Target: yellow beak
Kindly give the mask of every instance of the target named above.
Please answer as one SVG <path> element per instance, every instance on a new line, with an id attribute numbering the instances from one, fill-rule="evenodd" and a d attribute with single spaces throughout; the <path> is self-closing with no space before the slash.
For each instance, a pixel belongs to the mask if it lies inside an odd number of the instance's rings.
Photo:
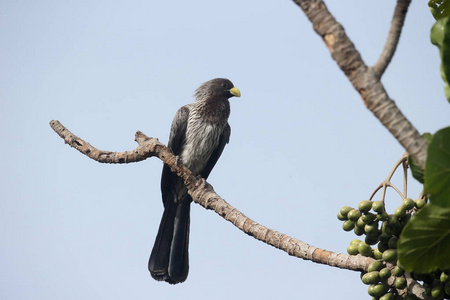
<path id="1" fill-rule="evenodd" d="M 239 89 L 235 87 L 234 86 L 231 90 L 230 88 L 230 92 L 233 96 L 240 97 L 241 95 L 241 93 Z"/>

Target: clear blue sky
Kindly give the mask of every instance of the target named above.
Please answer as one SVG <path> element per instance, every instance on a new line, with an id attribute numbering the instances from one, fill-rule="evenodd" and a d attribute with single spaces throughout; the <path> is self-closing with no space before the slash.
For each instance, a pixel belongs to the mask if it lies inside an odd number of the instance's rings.
<path id="1" fill-rule="evenodd" d="M 231 139 L 209 180 L 218 194 L 255 221 L 318 247 L 343 253 L 354 235 L 343 231 L 335 215 L 340 207 L 367 199 L 403 152 L 399 144 L 365 107 L 300 9 L 292 1 L 140 1 L 24 1 L 0 1 L 0 89 L 1 187 L 0 214 L 0 299 L 231 299 L 280 299 L 284 297 L 307 299 L 370 299 L 357 273 L 323 266 L 291 257 L 244 234 L 212 212 L 193 204 L 191 220 L 190 273 L 186 283 L 174 286 L 152 280 L 147 270 L 147 263 L 162 213 L 159 186 L 162 163 L 156 158 L 130 165 L 104 165 L 91 160 L 65 145 L 47 124 L 55 118 L 79 136 L 100 149 L 118 151 L 135 149 L 134 134 L 137 129 L 166 143 L 172 118 L 179 107 L 192 101 L 193 92 L 202 82 L 217 77 L 228 77 L 242 91 L 242 98 L 232 98 Z M 449 125 L 450 107 L 443 96 L 437 49 L 429 43 L 429 31 L 434 21 L 424 1 L 413 1 L 396 54 L 383 79 L 387 91 L 407 117 L 422 132 L 432 132 Z M 381 52 L 389 27 L 395 1 L 327 1 L 330 10 L 342 24 L 367 63 L 373 64 Z M 401 201 L 389 192 L 389 206 L 394 209 Z M 419 187 L 412 182 L 412 198 L 418 197 Z"/>

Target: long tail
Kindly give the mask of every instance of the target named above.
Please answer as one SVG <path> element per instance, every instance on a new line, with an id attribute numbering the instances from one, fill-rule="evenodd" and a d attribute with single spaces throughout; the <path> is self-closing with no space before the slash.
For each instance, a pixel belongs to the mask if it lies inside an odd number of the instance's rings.
<path id="1" fill-rule="evenodd" d="M 171 284 L 181 283 L 185 281 L 188 275 L 189 267 L 188 247 L 189 241 L 190 209 L 190 201 L 181 201 L 181 203 L 170 202 L 166 205 L 152 252 L 149 259 L 148 268 L 153 278 L 160 281 L 165 281 Z"/>

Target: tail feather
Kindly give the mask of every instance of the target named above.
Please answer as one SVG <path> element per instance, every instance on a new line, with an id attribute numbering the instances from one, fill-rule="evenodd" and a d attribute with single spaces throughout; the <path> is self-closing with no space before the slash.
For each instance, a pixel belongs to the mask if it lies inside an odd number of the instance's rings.
<path id="1" fill-rule="evenodd" d="M 186 280 L 189 271 L 188 254 L 190 216 L 190 199 L 185 199 L 179 203 L 172 202 L 166 205 L 152 252 L 149 261 L 148 267 L 152 277 L 157 280 L 164 281 L 174 284 L 182 282 Z"/>
<path id="2" fill-rule="evenodd" d="M 170 250 L 172 239 L 174 227 L 174 221 L 176 210 L 175 204 L 165 207 L 161 220 L 158 232 L 151 254 L 148 265 L 148 268 L 153 278 L 160 281 L 168 279 L 168 270 Z"/>
<path id="3" fill-rule="evenodd" d="M 178 205 L 174 225 L 174 230 L 173 237 L 170 254 L 169 262 L 169 266 L 168 270 L 169 276 L 174 283 L 177 283 L 185 281 L 188 275 L 189 267 L 189 257 L 188 252 L 189 238 L 190 216 L 190 201 L 186 201 Z"/>

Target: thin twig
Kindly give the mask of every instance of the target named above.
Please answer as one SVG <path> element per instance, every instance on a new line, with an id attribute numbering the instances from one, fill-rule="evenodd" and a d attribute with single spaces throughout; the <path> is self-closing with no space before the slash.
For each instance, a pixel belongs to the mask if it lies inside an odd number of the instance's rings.
<path id="1" fill-rule="evenodd" d="M 403 161 L 402 165 L 403 167 L 403 185 L 404 197 L 407 198 L 407 172 L 408 166 L 407 153 L 406 153 L 403 155 L 407 158 Z"/>
<path id="2" fill-rule="evenodd" d="M 408 8 L 410 4 L 411 0 L 397 0 L 397 3 L 394 12 L 388 36 L 383 50 L 377 62 L 373 67 L 374 71 L 378 77 L 382 76 L 390 62 L 396 50 L 401 33 L 404 22 Z"/>
<path id="3" fill-rule="evenodd" d="M 390 181 L 395 173 L 399 166 L 404 164 L 405 160 L 406 162 L 408 157 L 407 153 L 404 153 L 401 158 L 397 161 L 387 177 L 387 181 L 388 180 Z"/>
<path id="4" fill-rule="evenodd" d="M 407 170 L 405 167 L 405 162 L 407 162 L 407 160 L 408 156 L 406 152 L 394 165 L 394 166 L 391 170 L 386 178 L 373 192 L 369 198 L 369 200 L 372 200 L 376 193 L 382 188 L 383 188 L 382 196 L 381 201 L 385 202 L 385 197 L 387 188 L 389 187 L 393 189 L 399 194 L 403 201 L 407 196 L 407 181 L 406 183 L 407 175 Z M 403 193 L 393 184 L 392 184 L 391 180 L 395 172 L 398 168 L 401 164 L 403 167 L 403 188 L 404 192 Z"/>
<path id="5" fill-rule="evenodd" d="M 136 149 L 130 151 L 120 152 L 103 151 L 94 147 L 72 133 L 58 121 L 51 121 L 50 125 L 55 132 L 70 146 L 78 150 L 93 160 L 104 163 L 130 163 L 140 161 L 153 156 L 158 157 L 183 179 L 194 202 L 198 203 L 205 208 L 213 210 L 226 220 L 232 223 L 239 229 L 249 235 L 263 242 L 286 252 L 290 255 L 318 263 L 349 270 L 358 271 L 367 271 L 367 268 L 374 259 L 369 257 L 349 255 L 329 251 L 315 247 L 279 232 L 268 228 L 252 220 L 232 206 L 214 192 L 213 187 L 202 178 L 198 178 L 192 174 L 190 170 L 177 161 L 177 157 L 164 145 L 157 139 L 148 137 L 140 131 L 137 132 L 135 138 L 139 145 Z"/>

